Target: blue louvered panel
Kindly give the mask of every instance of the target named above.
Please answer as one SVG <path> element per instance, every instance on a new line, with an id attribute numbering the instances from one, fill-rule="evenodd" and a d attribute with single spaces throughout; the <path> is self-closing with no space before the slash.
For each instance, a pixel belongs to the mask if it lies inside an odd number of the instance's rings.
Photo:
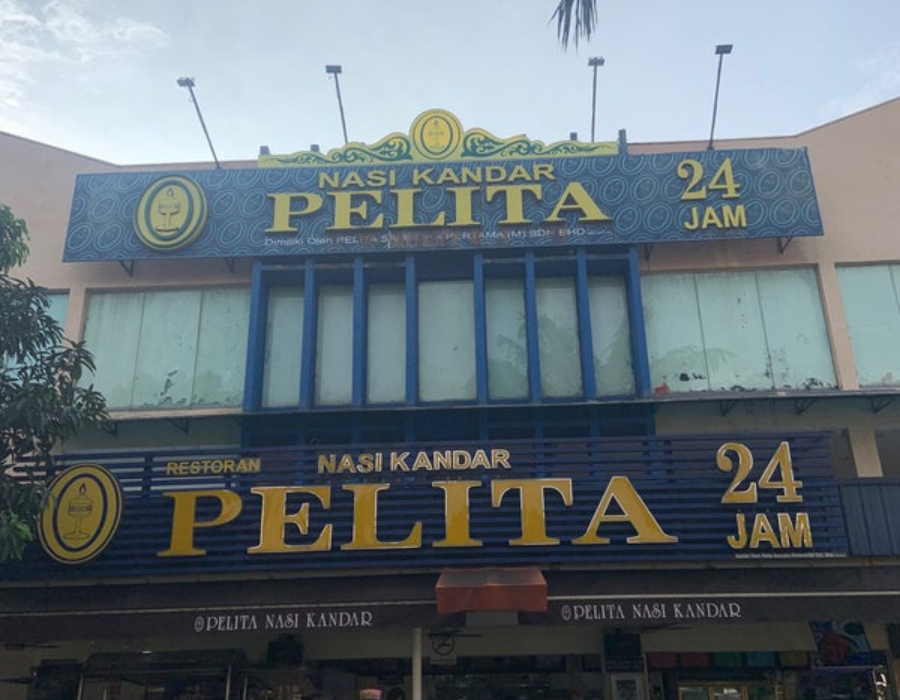
<path id="1" fill-rule="evenodd" d="M 744 442 L 756 460 L 750 478 L 756 481 L 782 440 L 790 444 L 796 478 L 802 481 L 802 504 L 779 504 L 776 491 L 760 489 L 757 503 L 722 504 L 722 496 L 733 478 L 716 467 L 716 450 L 725 440 L 720 436 L 687 435 L 638 438 L 568 438 L 475 443 L 427 443 L 339 445 L 256 450 L 246 454 L 262 459 L 262 471 L 252 474 L 167 475 L 166 462 L 236 456 L 235 451 L 193 450 L 68 455 L 62 467 L 88 462 L 102 465 L 117 477 L 124 494 L 123 518 L 113 541 L 96 559 L 77 565 L 56 564 L 35 546 L 24 564 L 5 568 L 0 577 L 20 579 L 96 578 L 369 568 L 374 567 L 437 567 L 457 565 L 590 564 L 721 561 L 749 557 L 765 559 L 845 556 L 848 550 L 844 513 L 832 469 L 828 435 L 805 434 L 732 436 L 728 441 Z M 288 525 L 286 544 L 310 544 L 329 524 L 334 532 L 330 551 L 249 555 L 247 550 L 259 543 L 261 498 L 249 491 L 257 486 L 328 485 L 332 499 L 328 509 L 309 496 L 291 495 L 287 510 L 292 513 L 308 502 L 310 526 L 306 537 Z M 240 516 L 222 526 L 195 529 L 194 544 L 207 551 L 204 556 L 159 557 L 170 545 L 173 500 L 164 492 L 199 489 L 226 489 L 242 496 Z M 628 544 L 636 529 L 628 522 L 605 522 L 597 533 L 610 539 L 608 544 L 577 545 L 571 542 L 584 534 L 613 476 L 627 477 L 665 533 L 678 538 L 675 544 Z M 546 534 L 560 543 L 519 546 L 510 543 L 523 534 L 518 492 L 508 493 L 497 507 L 492 504 L 492 479 L 571 479 L 574 502 L 568 507 L 557 493 L 547 489 L 544 500 Z M 423 546 L 369 551 L 341 549 L 353 538 L 353 495 L 342 486 L 352 483 L 379 483 L 391 486 L 379 495 L 377 537 L 384 542 L 405 540 L 416 523 L 421 523 Z M 735 532 L 738 512 L 750 526 L 757 517 L 776 525 L 779 512 L 792 516 L 808 513 L 814 538 L 812 547 L 781 549 L 770 545 L 739 551 L 729 547 L 725 537 Z M 389 453 L 474 450 L 509 449 L 511 469 L 452 471 L 389 471 Z M 470 492 L 469 535 L 483 544 L 477 547 L 434 547 L 445 535 L 444 492 L 432 485 L 435 480 L 477 480 Z M 318 455 L 386 453 L 382 473 L 317 474 Z M 197 522 L 210 521 L 219 515 L 220 503 L 208 497 L 198 502 Z M 878 506 L 887 514 L 898 505 L 899 491 Z M 620 513 L 615 502 L 606 513 Z"/>
<path id="2" fill-rule="evenodd" d="M 842 504 L 846 519 L 850 555 L 855 556 L 896 556 L 900 554 L 900 480 L 864 479 L 841 485 L 840 490 Z"/>

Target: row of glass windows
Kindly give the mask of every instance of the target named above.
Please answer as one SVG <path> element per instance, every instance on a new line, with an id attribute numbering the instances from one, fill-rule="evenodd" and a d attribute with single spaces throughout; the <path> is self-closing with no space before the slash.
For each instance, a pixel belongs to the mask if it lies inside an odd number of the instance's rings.
<path id="1" fill-rule="evenodd" d="M 477 328 L 475 284 L 467 280 L 421 282 L 416 286 L 417 332 L 413 348 L 417 370 L 416 379 L 409 380 L 408 364 L 407 292 L 402 284 L 371 284 L 366 295 L 365 401 L 370 404 L 402 403 L 406 399 L 409 381 L 418 382 L 417 401 L 475 401 L 478 395 L 478 332 L 483 330 L 486 360 L 487 394 L 491 400 L 506 401 L 526 400 L 530 395 L 529 372 L 539 373 L 540 396 L 547 398 L 564 398 L 584 395 L 575 281 L 572 278 L 538 278 L 535 287 L 537 359 L 530 355 L 524 279 L 489 280 L 485 283 L 483 329 Z M 629 395 L 634 389 L 625 285 L 621 277 L 590 277 L 587 284 L 593 377 L 598 395 Z M 352 286 L 327 285 L 318 290 L 315 352 L 314 401 L 317 405 L 344 405 L 352 402 L 354 373 L 353 330 L 355 325 Z M 300 401 L 305 297 L 303 287 L 277 287 L 270 289 L 266 331 L 266 347 L 261 404 L 267 407 L 296 405 Z"/>
<path id="2" fill-rule="evenodd" d="M 522 276 L 487 279 L 481 287 L 470 279 L 417 281 L 409 294 L 404 283 L 371 283 L 355 298 L 353 284 L 320 284 L 310 305 L 303 284 L 269 287 L 264 312 L 264 348 L 256 398 L 262 407 L 299 406 L 305 390 L 312 405 L 327 406 L 449 402 L 555 400 L 634 395 L 637 373 L 625 277 L 595 273 L 579 283 L 577 275 L 537 277 L 531 290 Z M 813 269 L 644 275 L 641 281 L 650 385 L 657 392 L 828 388 L 836 384 L 817 281 Z M 89 298 L 84 336 L 98 363 L 93 381 L 114 409 L 238 406 L 243 402 L 250 309 L 249 288 L 93 293 Z M 862 387 L 900 384 L 900 316 L 900 265 L 840 268 L 839 279 Z M 65 309 L 64 294 L 53 303 Z"/>

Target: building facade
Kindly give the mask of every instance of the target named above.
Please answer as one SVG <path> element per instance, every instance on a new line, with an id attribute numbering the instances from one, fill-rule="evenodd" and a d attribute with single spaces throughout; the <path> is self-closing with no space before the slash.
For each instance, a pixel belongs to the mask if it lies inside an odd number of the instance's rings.
<path id="1" fill-rule="evenodd" d="M 109 700 L 357 698 L 423 699 L 810 700 L 895 697 L 900 649 L 900 420 L 899 283 L 900 99 L 792 137 L 699 143 L 543 143 L 466 128 L 448 111 L 430 110 L 376 144 L 272 156 L 245 162 L 119 167 L 0 133 L 0 199 L 29 223 L 32 255 L 20 273 L 47 287 L 67 337 L 85 340 L 98 362 L 93 384 L 107 396 L 111 420 L 61 449 L 38 545 L 0 571 L 0 686 L 3 698 Z"/>

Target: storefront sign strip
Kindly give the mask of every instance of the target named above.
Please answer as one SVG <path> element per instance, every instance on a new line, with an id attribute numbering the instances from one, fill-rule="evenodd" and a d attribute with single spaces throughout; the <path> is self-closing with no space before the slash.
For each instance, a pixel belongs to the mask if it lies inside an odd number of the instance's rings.
<path id="1" fill-rule="evenodd" d="M 23 643 L 51 639 L 90 638 L 106 638 L 120 636 L 126 628 L 129 635 L 219 637 L 242 633 L 266 635 L 300 633 L 313 630 L 330 631 L 355 631 L 395 625 L 414 625 L 438 622 L 435 601 L 430 600 L 385 603 L 369 602 L 341 605 L 219 606 L 191 609 L 168 608 L 153 610 L 139 610 L 55 612 L 0 615 L 0 627 L 7 643 Z"/>
<path id="2" fill-rule="evenodd" d="M 551 621 L 562 624 L 607 624 L 624 623 L 642 626 L 663 625 L 697 625 L 711 623 L 805 621 L 821 619 L 854 619 L 869 620 L 900 619 L 900 590 L 838 593 L 834 592 L 757 592 L 666 596 L 657 594 L 625 596 L 574 596 L 550 599 L 548 616 Z"/>

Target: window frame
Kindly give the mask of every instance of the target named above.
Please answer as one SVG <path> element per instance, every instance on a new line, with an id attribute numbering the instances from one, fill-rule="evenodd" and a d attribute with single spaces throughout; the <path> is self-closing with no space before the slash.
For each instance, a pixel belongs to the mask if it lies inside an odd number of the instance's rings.
<path id="1" fill-rule="evenodd" d="M 432 251 L 349 258 L 311 257 L 300 263 L 255 260 L 252 274 L 250 328 L 248 339 L 244 410 L 248 412 L 403 408 L 476 405 L 491 406 L 530 404 L 556 404 L 590 401 L 614 402 L 638 398 L 649 393 L 650 375 L 646 349 L 637 247 L 595 250 L 582 246 L 564 250 Z M 472 400 L 440 399 L 425 401 L 419 400 L 419 284 L 452 280 L 472 281 L 473 289 L 476 394 Z M 536 282 L 546 277 L 566 277 L 573 281 L 582 391 L 577 395 L 549 397 L 541 393 Z M 528 389 L 526 397 L 492 399 L 489 394 L 488 369 L 486 287 L 491 279 L 522 278 L 525 299 L 527 375 Z M 370 285 L 380 283 L 402 284 L 405 290 L 406 314 L 406 366 L 403 402 L 369 403 L 367 399 L 368 298 Z M 304 286 L 304 318 L 299 397 L 297 406 L 265 407 L 261 403 L 267 308 L 271 288 L 294 284 Z M 624 280 L 634 392 L 623 395 L 598 395 L 595 377 L 588 281 L 594 275 L 619 276 Z M 321 286 L 335 284 L 353 284 L 353 358 L 351 403 L 316 406 L 315 398 L 318 297 Z"/>

